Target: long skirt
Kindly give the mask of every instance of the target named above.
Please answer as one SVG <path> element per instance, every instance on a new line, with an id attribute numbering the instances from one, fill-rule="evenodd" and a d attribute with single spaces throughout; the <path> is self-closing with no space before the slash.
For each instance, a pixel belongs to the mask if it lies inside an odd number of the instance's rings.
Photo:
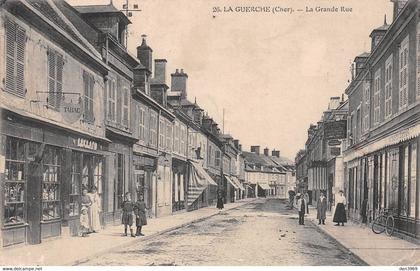
<path id="1" fill-rule="evenodd" d="M 122 224 L 132 226 L 133 224 L 133 215 L 130 213 L 123 212 L 122 219 Z"/>
<path id="2" fill-rule="evenodd" d="M 147 218 L 145 213 L 141 213 L 141 211 L 138 218 L 136 218 L 136 225 L 137 227 L 147 225 Z"/>
<path id="3" fill-rule="evenodd" d="M 219 198 L 217 202 L 217 206 L 215 206 L 219 209 L 223 209 L 224 207 L 223 198 Z"/>
<path id="4" fill-rule="evenodd" d="M 334 212 L 333 222 L 340 223 L 347 222 L 347 218 L 344 204 L 342 203 L 338 203 L 336 207 L 335 214 Z"/>

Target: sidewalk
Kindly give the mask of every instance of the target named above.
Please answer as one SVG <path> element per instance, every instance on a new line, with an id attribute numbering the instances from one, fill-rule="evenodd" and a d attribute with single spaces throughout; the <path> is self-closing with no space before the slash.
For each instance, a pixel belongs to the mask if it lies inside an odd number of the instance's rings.
<path id="1" fill-rule="evenodd" d="M 51 240 L 44 240 L 41 244 L 35 245 L 27 245 L 0 249 L 0 265 L 17 266 L 33 266 L 38 265 L 42 266 L 61 265 L 65 266 L 72 265 L 83 262 L 93 257 L 101 255 L 109 251 L 151 238 L 157 235 L 176 229 L 185 225 L 205 219 L 218 214 L 219 212 L 214 206 L 192 211 L 148 220 L 148 225 L 143 228 L 144 237 L 122 237 L 123 229 L 123 225 L 114 226 L 110 225 L 100 232 L 93 234 L 86 238 L 78 237 L 61 237 Z M 234 209 L 251 202 L 256 199 L 252 198 L 242 200 L 238 202 L 226 204 L 224 211 Z"/>
<path id="2" fill-rule="evenodd" d="M 420 246 L 396 237 L 389 237 L 385 234 L 376 234 L 372 232 L 371 228 L 364 225 L 357 224 L 350 221 L 343 226 L 334 226 L 335 223 L 332 222 L 332 214 L 327 211 L 326 225 L 318 225 L 318 221 L 316 218 L 316 209 L 310 206 L 308 219 L 322 231 L 334 239 L 343 246 L 348 249 L 354 254 L 369 265 L 378 266 L 378 265 L 387 266 L 416 266 L 420 265 Z"/>

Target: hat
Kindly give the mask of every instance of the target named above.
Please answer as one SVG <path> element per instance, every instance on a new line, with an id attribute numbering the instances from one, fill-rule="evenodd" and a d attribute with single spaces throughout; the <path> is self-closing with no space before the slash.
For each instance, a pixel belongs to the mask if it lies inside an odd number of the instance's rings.
<path id="1" fill-rule="evenodd" d="M 89 209 L 85 206 L 84 205 L 81 209 L 81 211 L 86 210 L 87 210 Z"/>
<path id="2" fill-rule="evenodd" d="M 301 193 L 297 193 L 296 197 L 297 196 L 301 196 Z"/>

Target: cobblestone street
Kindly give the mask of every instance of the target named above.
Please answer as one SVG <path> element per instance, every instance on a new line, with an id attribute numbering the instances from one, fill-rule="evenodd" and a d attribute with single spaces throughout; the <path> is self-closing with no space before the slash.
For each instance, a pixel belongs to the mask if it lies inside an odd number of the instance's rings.
<path id="1" fill-rule="evenodd" d="M 308 220 L 304 226 L 297 226 L 297 215 L 293 210 L 289 210 L 285 203 L 277 199 L 261 199 L 254 202 L 220 214 L 210 218 L 161 235 L 153 239 L 142 242 L 140 237 L 137 244 L 115 251 L 83 263 L 83 265 L 359 265 L 363 264 L 331 239 L 318 231 Z"/>

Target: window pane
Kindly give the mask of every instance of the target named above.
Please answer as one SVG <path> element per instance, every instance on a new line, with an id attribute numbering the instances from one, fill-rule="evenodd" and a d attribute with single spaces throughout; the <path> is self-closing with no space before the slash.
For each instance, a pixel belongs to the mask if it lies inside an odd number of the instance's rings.
<path id="1" fill-rule="evenodd" d="M 411 148 L 411 167 L 410 194 L 410 217 L 415 217 L 416 207 L 415 209 L 416 197 L 416 192 L 418 188 L 416 183 L 417 171 L 416 173 L 417 159 L 417 145 L 418 144 L 414 143 Z"/>

